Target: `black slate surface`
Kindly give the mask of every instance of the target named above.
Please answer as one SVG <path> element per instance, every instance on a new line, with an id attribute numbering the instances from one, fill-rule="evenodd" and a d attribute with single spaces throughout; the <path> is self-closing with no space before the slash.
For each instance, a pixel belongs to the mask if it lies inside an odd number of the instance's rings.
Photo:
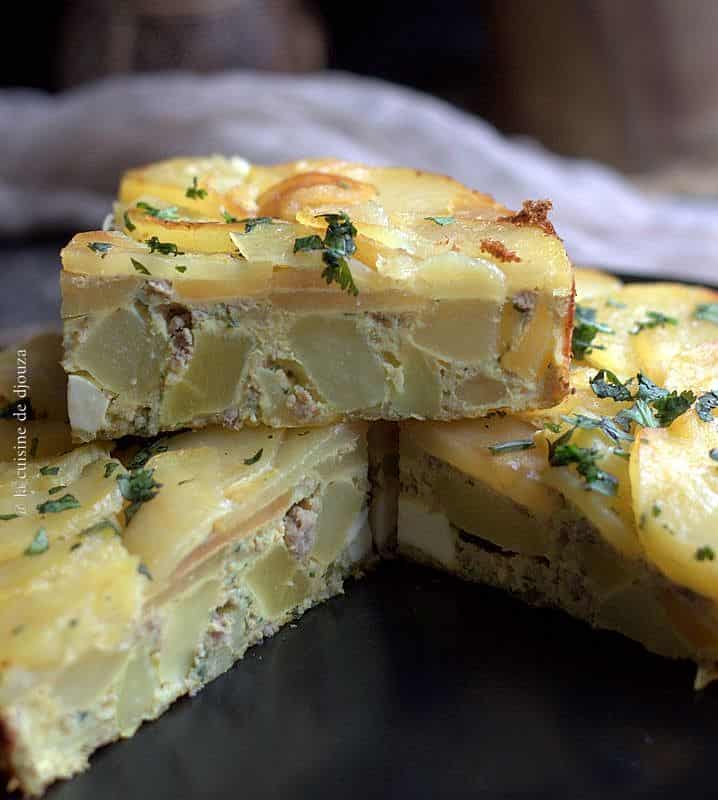
<path id="1" fill-rule="evenodd" d="M 104 748 L 93 757 L 90 771 L 49 791 L 50 800 L 174 800 L 186 798 L 270 798 L 303 799 L 501 797 L 511 794 L 534 798 L 624 798 L 640 794 L 707 797 L 714 794 L 718 689 L 692 692 L 693 666 L 653 656 L 618 635 L 595 631 L 557 611 L 531 609 L 502 593 L 400 562 L 389 562 L 347 588 L 347 594 L 321 606 L 256 649 L 196 697 L 180 700 L 160 720 L 143 726 L 133 739 Z M 57 252 L 60 242 L 0 244 L 0 327 L 25 328 L 57 319 Z"/>

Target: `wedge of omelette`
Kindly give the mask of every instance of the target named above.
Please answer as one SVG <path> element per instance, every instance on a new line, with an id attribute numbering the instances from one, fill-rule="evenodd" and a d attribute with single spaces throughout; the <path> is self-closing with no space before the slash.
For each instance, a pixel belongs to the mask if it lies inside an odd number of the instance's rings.
<path id="1" fill-rule="evenodd" d="M 400 450 L 399 551 L 406 556 L 435 565 L 463 577 L 508 589 L 533 604 L 558 606 L 593 625 L 618 631 L 665 656 L 692 659 L 698 664 L 697 689 L 717 677 L 718 650 L 718 293 L 708 289 L 668 283 L 623 284 L 601 273 L 577 269 L 577 320 L 573 335 L 571 394 L 553 409 L 450 423 L 402 423 Z"/>
<path id="2" fill-rule="evenodd" d="M 315 604 L 342 591 L 344 580 L 373 558 L 368 516 L 366 425 L 360 422 L 287 430 L 258 427 L 236 432 L 215 427 L 142 441 L 99 441 L 72 449 L 67 421 L 59 336 L 47 335 L 0 353 L 0 557 L 0 765 L 10 777 L 10 787 L 37 796 L 53 781 L 85 769 L 90 754 L 100 745 L 132 734 L 142 722 L 159 716 L 179 695 L 194 693 L 231 666 L 245 651 Z"/>
<path id="3" fill-rule="evenodd" d="M 566 395 L 573 305 L 573 270 L 548 217 L 549 201 L 527 201 L 517 214 L 446 177 L 409 169 L 377 168 L 333 160 L 301 161 L 269 167 L 219 157 L 174 159 L 128 172 L 122 180 L 111 230 L 78 234 L 61 253 L 65 363 L 69 378 L 69 415 L 75 437 L 84 441 L 130 434 L 149 436 L 174 429 L 263 424 L 272 427 L 320 426 L 343 420 L 455 419 L 481 416 L 495 409 L 519 410 L 553 406 Z"/>

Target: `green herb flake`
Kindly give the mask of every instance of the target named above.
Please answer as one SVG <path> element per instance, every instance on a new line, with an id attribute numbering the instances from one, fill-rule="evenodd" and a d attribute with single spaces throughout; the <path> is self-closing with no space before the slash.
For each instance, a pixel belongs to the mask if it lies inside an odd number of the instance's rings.
<path id="1" fill-rule="evenodd" d="M 128 522 L 132 519 L 143 503 L 151 501 L 157 494 L 162 485 L 154 480 L 154 469 L 142 469 L 129 474 L 118 475 L 117 479 L 122 496 L 131 503 L 124 511 Z"/>
<path id="2" fill-rule="evenodd" d="M 184 251 L 179 250 L 176 244 L 169 242 L 161 242 L 157 236 L 153 236 L 146 240 L 146 243 L 150 249 L 150 253 L 154 253 L 156 251 L 164 255 L 170 255 L 174 257 L 184 254 Z"/>
<path id="3" fill-rule="evenodd" d="M 104 477 L 107 478 L 111 476 L 120 465 L 118 462 L 106 462 L 104 472 Z"/>
<path id="4" fill-rule="evenodd" d="M 239 222 L 238 218 L 231 215 L 225 210 L 223 209 L 221 213 L 224 220 L 226 224 L 233 224 Z"/>
<path id="5" fill-rule="evenodd" d="M 325 266 L 321 274 L 327 284 L 337 282 L 341 289 L 355 296 L 360 292 L 354 282 L 347 259 L 353 255 L 356 250 L 355 238 L 358 233 L 347 214 L 341 212 L 316 215 L 326 220 L 327 224 L 324 240 L 315 235 L 295 239 L 294 252 L 314 250 L 321 250 Z"/>
<path id="6" fill-rule="evenodd" d="M 46 530 L 44 528 L 40 528 L 35 535 L 32 541 L 24 551 L 24 555 L 31 556 L 39 555 L 45 552 L 49 549 L 49 541 Z"/>
<path id="7" fill-rule="evenodd" d="M 699 396 L 696 402 L 695 409 L 698 416 L 703 422 L 709 423 L 713 421 L 713 411 L 718 409 L 718 391 L 710 391 Z"/>
<path id="8" fill-rule="evenodd" d="M 658 386 L 646 376 L 640 373 L 637 376 L 638 387 L 636 397 L 651 402 L 669 395 L 669 390 Z"/>
<path id="9" fill-rule="evenodd" d="M 608 496 L 616 495 L 618 487 L 618 481 L 615 476 L 598 468 L 597 463 L 601 456 L 595 448 L 586 448 L 571 444 L 569 440 L 573 433 L 573 428 L 554 441 L 549 444 L 549 464 L 554 467 L 567 466 L 575 463 L 577 471 L 584 479 L 587 489 Z"/>
<path id="10" fill-rule="evenodd" d="M 661 312 L 653 311 L 646 311 L 646 319 L 635 321 L 634 327 L 628 333 L 632 335 L 637 335 L 643 330 L 670 325 L 674 326 L 678 324 L 678 320 L 672 317 L 666 315 Z"/>
<path id="11" fill-rule="evenodd" d="M 652 402 L 655 412 L 655 416 L 659 426 L 666 427 L 689 409 L 696 399 L 692 391 L 687 390 L 679 393 L 674 391 Z"/>
<path id="12" fill-rule="evenodd" d="M 11 514 L 0 514 L 0 521 L 8 521 L 19 518 L 19 515 L 14 513 L 9 513 Z"/>
<path id="13" fill-rule="evenodd" d="M 147 578 L 148 580 L 152 581 L 153 577 L 147 566 L 144 563 L 140 563 L 137 568 L 137 572 Z"/>
<path id="14" fill-rule="evenodd" d="M 603 345 L 595 344 L 593 340 L 598 333 L 614 334 L 613 328 L 596 320 L 596 310 L 585 306 L 576 305 L 575 314 L 575 323 L 572 338 L 572 348 L 574 357 L 581 360 L 594 349 L 606 349 Z"/>
<path id="15" fill-rule="evenodd" d="M 187 266 L 183 265 L 177 265 L 179 266 L 175 266 L 175 270 L 180 273 L 185 273 L 187 269 Z"/>
<path id="16" fill-rule="evenodd" d="M 713 323 L 718 325 L 718 303 L 711 303 L 707 304 L 698 304 L 694 312 L 694 317 L 697 319 Z"/>
<path id="17" fill-rule="evenodd" d="M 560 433 L 562 429 L 561 424 L 548 421 L 543 423 L 543 429 L 548 430 L 554 433 Z"/>
<path id="18" fill-rule="evenodd" d="M 444 226 L 449 225 L 455 223 L 455 217 L 451 216 L 429 216 L 424 218 L 426 221 L 430 221 L 440 226 Z"/>
<path id="19" fill-rule="evenodd" d="M 261 459 L 263 452 L 263 448 L 260 448 L 252 457 L 245 459 L 243 463 L 248 466 L 255 464 Z"/>
<path id="20" fill-rule="evenodd" d="M 67 510 L 75 509 L 80 507 L 79 501 L 71 494 L 66 494 L 56 500 L 49 500 L 37 505 L 37 510 L 40 514 L 57 513 Z"/>
<path id="21" fill-rule="evenodd" d="M 198 181 L 195 175 L 192 180 L 192 185 L 186 188 L 185 196 L 191 199 L 204 199 L 207 195 L 207 190 L 198 187 Z"/>
<path id="22" fill-rule="evenodd" d="M 718 462 L 718 448 L 712 448 L 709 452 L 709 457 L 713 460 Z"/>
<path id="23" fill-rule="evenodd" d="M 709 546 L 703 546 L 696 549 L 695 554 L 695 559 L 699 561 L 703 561 L 707 560 L 712 561 L 715 559 L 715 554 L 713 549 Z"/>
<path id="24" fill-rule="evenodd" d="M 623 309 L 628 308 L 626 304 L 616 300 L 610 298 L 606 300 L 605 305 L 612 308 L 619 309 Z"/>
<path id="25" fill-rule="evenodd" d="M 136 229 L 136 225 L 130 219 L 127 211 L 125 211 L 123 215 L 124 225 L 127 231 L 131 232 Z"/>
<path id="26" fill-rule="evenodd" d="M 145 466 L 152 457 L 160 453 L 167 452 L 169 448 L 163 439 L 158 439 L 137 451 L 129 462 L 128 467 L 129 470 L 136 470 Z"/>
<path id="27" fill-rule="evenodd" d="M 531 439 L 519 439 L 499 443 L 488 446 L 488 450 L 494 455 L 504 453 L 521 451 L 531 449 L 536 446 L 535 442 Z"/>
<path id="28" fill-rule="evenodd" d="M 563 420 L 576 428 L 589 430 L 598 429 L 614 442 L 625 441 L 633 441 L 634 437 L 623 428 L 618 425 L 615 420 L 609 417 L 595 417 L 578 413 L 571 416 L 562 416 Z"/>
<path id="29" fill-rule="evenodd" d="M 40 475 L 57 475 L 59 472 L 59 466 L 45 466 L 39 469 Z"/>
<path id="30" fill-rule="evenodd" d="M 136 205 L 137 208 L 145 212 L 146 214 L 161 220 L 172 221 L 179 219 L 178 210 L 177 206 L 171 206 L 166 208 L 160 209 L 149 204 L 143 201 L 139 201 Z"/>
<path id="31" fill-rule="evenodd" d="M 654 503 L 651 510 L 652 512 L 652 516 L 655 518 L 661 515 L 662 510 L 659 504 L 655 503 Z"/>
<path id="32" fill-rule="evenodd" d="M 106 257 L 107 254 L 112 247 L 112 244 L 108 242 L 92 242 L 87 245 L 89 249 L 98 254 L 102 258 Z"/>
<path id="33" fill-rule="evenodd" d="M 655 428 L 660 427 L 659 423 L 647 401 L 642 399 L 637 399 L 634 405 L 619 412 L 614 419 L 617 424 L 627 429 L 634 422 L 644 427 L 651 428 Z"/>
<path id="34" fill-rule="evenodd" d="M 620 380 L 614 373 L 606 369 L 601 369 L 589 381 L 591 387 L 595 395 L 600 398 L 610 398 L 617 402 L 631 401 L 632 397 L 629 385 L 630 381 L 624 384 Z"/>
<path id="35" fill-rule="evenodd" d="M 82 530 L 80 534 L 82 536 L 87 536 L 108 529 L 119 535 L 121 532 L 119 528 L 114 521 L 108 518 L 104 518 L 99 521 Z"/>
<path id="36" fill-rule="evenodd" d="M 133 267 L 137 272 L 141 274 L 150 276 L 151 274 L 149 270 L 139 261 L 132 257 L 130 259 Z"/>
<path id="37" fill-rule="evenodd" d="M 48 495 L 53 495 L 66 488 L 67 488 L 66 485 L 56 485 L 58 486 L 51 487 L 48 491 Z"/>

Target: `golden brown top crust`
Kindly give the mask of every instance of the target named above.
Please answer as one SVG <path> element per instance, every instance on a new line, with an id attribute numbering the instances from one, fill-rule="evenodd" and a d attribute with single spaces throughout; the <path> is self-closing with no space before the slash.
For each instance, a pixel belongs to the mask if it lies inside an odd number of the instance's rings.
<path id="1" fill-rule="evenodd" d="M 556 235 L 555 228 L 548 218 L 549 213 L 553 206 L 551 201 L 547 199 L 533 201 L 529 200 L 523 201 L 522 210 L 510 215 L 504 217 L 500 217 L 497 221 L 503 221 L 518 225 L 535 226 L 540 228 L 550 235 Z"/>
<path id="2" fill-rule="evenodd" d="M 491 255 L 499 261 L 504 262 L 520 262 L 521 258 L 513 251 L 508 249 L 503 243 L 497 240 L 488 238 L 480 240 L 481 251 L 485 252 Z"/>

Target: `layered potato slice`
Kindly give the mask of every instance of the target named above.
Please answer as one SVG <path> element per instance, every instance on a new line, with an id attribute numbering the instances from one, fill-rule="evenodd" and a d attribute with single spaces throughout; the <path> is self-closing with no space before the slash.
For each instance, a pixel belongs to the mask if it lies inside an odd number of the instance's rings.
<path id="1" fill-rule="evenodd" d="M 480 416 L 496 409 L 517 410 L 555 405 L 566 393 L 573 300 L 573 270 L 548 218 L 548 201 L 527 202 L 516 214 L 449 178 L 408 169 L 367 167 L 336 160 L 303 161 L 269 167 L 217 157 L 174 160 L 127 172 L 121 182 L 112 230 L 78 234 L 63 251 L 64 366 L 69 375 L 69 413 L 75 438 L 85 441 L 127 434 L 154 435 L 161 431 L 215 424 L 236 428 L 244 423 L 283 427 L 319 426 L 341 420 L 453 419 Z"/>
<path id="2" fill-rule="evenodd" d="M 229 667 L 251 647 L 318 602 L 342 591 L 343 581 L 373 557 L 369 530 L 366 424 L 340 423 L 321 428 L 223 430 L 215 426 L 151 440 L 93 443 L 70 449 L 45 436 L 52 416 L 62 426 L 64 383 L 58 371 L 59 337 L 46 337 L 20 346 L 36 376 L 55 374 L 56 383 L 36 381 L 25 400 L 35 410 L 26 423 L 9 416 L 0 432 L 1 447 L 17 456 L 0 465 L 0 766 L 9 774 L 11 787 L 35 796 L 56 778 L 67 777 L 87 767 L 88 756 L 103 743 L 131 735 L 143 721 L 158 717 L 179 695 L 195 692 Z M 2 355 L 0 395 L 12 401 L 17 353 L 14 348 Z M 30 427 L 40 442 L 32 454 L 18 455 L 19 428 Z"/>
<path id="3" fill-rule="evenodd" d="M 532 603 L 555 605 L 594 625 L 618 631 L 667 656 L 693 659 L 698 665 L 697 688 L 718 676 L 718 419 L 718 293 L 709 289 L 672 284 L 621 284 L 616 278 L 580 268 L 577 272 L 577 324 L 573 339 L 575 359 L 571 372 L 571 393 L 555 408 L 451 423 L 402 423 L 400 450 L 399 551 L 465 577 L 506 588 Z"/>

